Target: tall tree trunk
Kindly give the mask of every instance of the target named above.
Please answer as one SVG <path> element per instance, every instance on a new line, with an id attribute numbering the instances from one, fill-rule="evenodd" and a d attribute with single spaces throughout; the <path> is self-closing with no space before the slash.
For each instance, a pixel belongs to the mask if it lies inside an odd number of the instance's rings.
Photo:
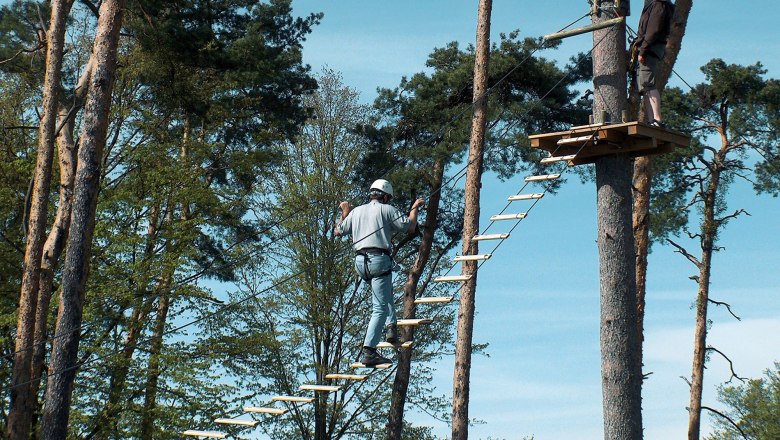
<path id="1" fill-rule="evenodd" d="M 10 399 L 10 408 L 8 416 L 7 435 L 10 440 L 27 440 L 30 432 L 35 397 L 32 393 L 31 378 L 31 365 L 40 272 L 40 265 L 43 248 L 47 217 L 56 126 L 66 19 L 72 5 L 72 0 L 53 0 L 50 23 L 46 38 L 47 45 L 45 78 L 43 88 L 42 116 L 39 125 L 39 143 L 27 232 L 24 267 L 21 286 Z"/>
<path id="2" fill-rule="evenodd" d="M 91 57 L 71 99 L 73 107 L 69 108 L 61 103 L 59 111 L 58 126 L 62 127 L 57 139 L 59 165 L 60 169 L 60 190 L 58 207 L 54 223 L 44 246 L 40 272 L 39 291 L 35 322 L 33 355 L 31 369 L 31 394 L 35 403 L 34 418 L 32 422 L 33 430 L 40 413 L 40 408 L 37 404 L 37 397 L 40 387 L 45 357 L 48 334 L 48 318 L 54 280 L 54 273 L 63 250 L 70 225 L 76 167 L 76 147 L 73 133 L 75 128 L 75 117 L 72 113 L 76 107 L 82 105 L 94 61 Z"/>
<path id="3" fill-rule="evenodd" d="M 87 96 L 78 160 L 71 226 L 68 239 L 60 301 L 62 309 L 57 325 L 49 369 L 41 434 L 42 440 L 58 440 L 66 438 L 73 384 L 78 366 L 76 364 L 85 295 L 85 286 L 89 270 L 89 262 L 102 163 L 102 151 L 105 144 L 116 65 L 117 50 L 122 13 L 123 0 L 106 0 L 101 5 L 94 47 L 96 63 Z"/>
<path id="4" fill-rule="evenodd" d="M 696 440 L 700 439 L 701 407 L 706 352 L 707 318 L 712 257 L 717 230 L 715 218 L 717 199 L 717 194 L 722 168 L 722 157 L 716 157 L 712 166 L 711 178 L 703 198 L 704 202 L 704 208 L 701 232 L 701 259 L 699 263 L 699 285 L 696 306 L 696 322 L 694 338 L 694 350 L 691 381 L 688 436 L 688 440 Z"/>
<path id="5" fill-rule="evenodd" d="M 142 414 L 141 429 L 141 440 L 152 440 L 156 437 L 154 428 L 157 390 L 160 374 L 160 357 L 163 345 L 163 340 L 167 318 L 170 306 L 170 297 L 169 293 L 163 292 L 159 299 L 158 308 L 150 350 L 150 355 L 147 373 L 147 377 L 146 390 Z"/>
<path id="6" fill-rule="evenodd" d="M 642 156 L 635 159 L 633 173 L 634 198 L 633 207 L 633 227 L 636 250 L 637 318 L 638 346 L 638 355 L 637 360 L 641 372 L 643 353 L 645 300 L 646 294 L 646 279 L 648 266 L 650 215 L 650 200 L 653 170 L 652 163 L 652 156 Z M 685 32 L 689 15 L 692 5 L 692 0 L 677 0 L 675 4 L 675 12 L 662 66 L 656 79 L 658 88 L 662 93 L 678 57 Z M 638 102 L 638 91 L 634 85 L 631 90 L 632 100 Z M 637 120 L 643 120 L 640 115 Z M 631 114 L 638 114 L 635 110 Z"/>
<path id="7" fill-rule="evenodd" d="M 409 274 L 404 287 L 403 300 L 403 318 L 414 319 L 416 315 L 416 306 L 415 301 L 419 280 L 429 260 L 438 220 L 438 212 L 441 199 L 441 189 L 443 178 L 444 167 L 440 160 L 434 163 L 431 185 L 432 192 L 428 204 L 425 226 L 419 248 L 418 256 Z M 388 440 L 402 440 L 404 407 L 411 375 L 411 368 L 412 350 L 399 350 L 396 373 L 393 384 L 387 434 Z M 402 341 L 409 341 L 414 339 L 414 327 L 404 327 L 402 331 Z"/>
<path id="8" fill-rule="evenodd" d="M 478 12 L 476 56 L 475 60 L 473 102 L 474 107 L 466 181 L 462 254 L 478 254 L 478 242 L 472 242 L 471 238 L 479 233 L 481 178 L 483 167 L 483 158 L 487 113 L 487 89 L 490 42 L 489 43 L 492 0 L 480 0 Z M 469 420 L 468 416 L 473 329 L 475 305 L 475 295 L 477 280 L 477 262 L 473 261 L 462 262 L 462 274 L 472 276 L 462 287 L 459 307 L 453 385 L 452 440 L 464 440 L 468 438 Z"/>
<path id="9" fill-rule="evenodd" d="M 599 250 L 601 305 L 601 351 L 604 434 L 604 439 L 642 439 L 641 402 L 641 372 L 637 363 L 635 247 L 632 232 L 631 160 L 625 156 L 602 156 L 596 160 L 597 207 L 598 223 L 597 241 Z M 594 32 L 593 70 L 595 87 L 594 118 L 606 111 L 612 121 L 620 121 L 621 111 L 627 107 L 625 25 L 619 25 Z M 600 5 L 606 10 L 615 5 L 613 1 L 603 0 Z M 594 23 L 610 18 L 603 12 L 593 18 Z M 628 0 L 622 0 L 626 7 Z"/>

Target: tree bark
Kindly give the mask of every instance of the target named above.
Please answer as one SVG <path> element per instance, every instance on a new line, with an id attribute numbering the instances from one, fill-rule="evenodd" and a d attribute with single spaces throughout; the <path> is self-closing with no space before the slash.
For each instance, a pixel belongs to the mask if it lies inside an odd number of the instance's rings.
<path id="1" fill-rule="evenodd" d="M 701 259 L 699 263 L 699 285 L 696 306 L 696 322 L 694 338 L 694 350 L 691 380 L 691 386 L 689 410 L 688 440 L 698 440 L 700 436 L 703 382 L 706 354 L 707 318 L 712 256 L 718 229 L 715 218 L 718 188 L 725 154 L 722 149 L 713 162 L 711 169 L 711 177 L 705 194 L 703 194 L 704 208 L 701 232 Z"/>
<path id="2" fill-rule="evenodd" d="M 480 198 L 487 111 L 487 98 L 485 94 L 487 89 L 490 42 L 490 25 L 492 6 L 492 0 L 480 0 L 478 12 L 476 58 L 475 57 L 473 103 L 474 108 L 465 189 L 465 204 L 462 254 L 478 254 L 478 242 L 472 242 L 471 238 L 479 233 Z M 468 438 L 469 419 L 468 414 L 470 386 L 470 378 L 476 286 L 477 282 L 477 261 L 467 261 L 462 263 L 462 274 L 472 276 L 462 287 L 459 305 L 453 386 L 452 440 L 464 440 Z"/>
<path id="3" fill-rule="evenodd" d="M 418 284 L 421 276 L 429 260 L 438 220 L 438 212 L 441 200 L 441 189 L 443 178 L 444 167 L 440 160 L 434 163 L 431 185 L 432 192 L 427 205 L 427 215 L 417 258 L 410 272 L 404 287 L 403 300 L 403 317 L 407 319 L 414 319 L 416 315 L 416 306 L 415 302 Z M 396 373 L 393 384 L 387 434 L 388 440 L 402 440 L 404 407 L 408 392 L 408 387 L 411 375 L 412 350 L 399 350 Z M 414 327 L 402 328 L 401 341 L 409 341 L 414 339 Z"/>
<path id="4" fill-rule="evenodd" d="M 650 205 L 653 172 L 652 161 L 652 156 L 642 156 L 635 159 L 633 174 L 634 197 L 633 208 L 633 227 L 636 250 L 637 318 L 638 346 L 638 361 L 640 372 L 642 367 L 644 331 L 644 320 L 646 291 L 646 280 L 648 264 L 647 258 L 649 253 Z M 681 43 L 684 36 L 690 11 L 692 6 L 692 0 L 677 0 L 675 4 L 675 11 L 662 65 L 656 80 L 658 89 L 662 92 L 668 80 L 681 49 Z M 638 91 L 634 84 L 631 91 L 632 98 L 638 105 Z M 632 109 L 632 114 L 637 114 L 637 120 L 643 120 L 642 113 Z"/>
<path id="5" fill-rule="evenodd" d="M 54 273 L 63 250 L 70 225 L 76 167 L 76 147 L 73 133 L 75 126 L 75 118 L 71 109 L 61 102 L 59 111 L 58 126 L 62 127 L 57 139 L 59 165 L 60 169 L 60 188 L 59 201 L 56 216 L 51 230 L 44 246 L 40 272 L 39 291 L 35 322 L 33 355 L 31 369 L 31 393 L 35 403 L 34 418 L 32 422 L 33 430 L 41 410 L 37 402 L 37 397 L 40 386 L 45 358 L 48 329 L 48 318 L 54 280 Z M 91 57 L 70 101 L 74 107 L 82 105 L 94 60 Z"/>
<path id="6" fill-rule="evenodd" d="M 597 190 L 598 242 L 600 267 L 601 329 L 600 334 L 601 350 L 604 438 L 609 440 L 642 439 L 641 398 L 641 372 L 637 362 L 635 250 L 632 229 L 631 160 L 625 156 L 602 156 L 595 161 Z M 594 32 L 593 73 L 596 90 L 594 104 L 594 118 L 606 111 L 612 121 L 620 121 L 621 111 L 627 107 L 625 25 L 619 25 Z M 593 18 L 594 24 L 610 18 L 604 11 Z M 605 0 L 600 4 L 606 10 L 615 5 L 613 1 Z M 627 6 L 627 0 L 622 1 Z"/>
<path id="7" fill-rule="evenodd" d="M 61 292 L 61 313 L 58 320 L 49 369 L 41 433 L 41 440 L 58 440 L 66 438 L 73 384 L 78 366 L 76 364 L 85 295 L 85 286 L 89 271 L 89 262 L 102 163 L 102 151 L 105 145 L 112 91 L 115 76 L 118 40 L 121 26 L 123 0 L 105 0 L 101 6 L 93 52 L 96 60 L 87 97 L 78 160 L 72 216 L 63 271 L 63 280 Z"/>
<path id="8" fill-rule="evenodd" d="M 159 299 L 158 308 L 150 350 L 150 356 L 147 371 L 147 377 L 146 390 L 142 415 L 141 428 L 141 440 L 152 440 L 155 436 L 154 426 L 157 391 L 160 374 L 160 355 L 162 351 L 165 327 L 170 306 L 170 297 L 169 293 L 163 292 Z"/>
<path id="9" fill-rule="evenodd" d="M 43 89 L 42 115 L 39 127 L 39 143 L 28 225 L 24 264 L 20 295 L 9 411 L 7 429 L 7 435 L 10 440 L 27 440 L 30 432 L 35 397 L 32 393 L 31 378 L 31 365 L 34 340 L 36 311 L 37 307 L 41 257 L 43 250 L 48 208 L 59 93 L 66 21 L 73 0 L 53 0 L 50 23 L 47 36 L 46 68 Z"/>

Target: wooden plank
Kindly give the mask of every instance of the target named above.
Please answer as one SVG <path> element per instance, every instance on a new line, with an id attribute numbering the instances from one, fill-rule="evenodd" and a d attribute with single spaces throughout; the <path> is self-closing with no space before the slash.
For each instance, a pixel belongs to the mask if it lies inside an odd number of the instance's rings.
<path id="1" fill-rule="evenodd" d="M 590 142 L 597 141 L 596 133 L 587 135 L 574 137 L 564 138 L 559 139 L 556 143 L 557 145 L 576 144 L 581 144 L 583 145 Z"/>
<path id="2" fill-rule="evenodd" d="M 448 303 L 453 301 L 454 296 L 447 297 L 423 297 L 415 299 L 415 304 L 441 303 Z"/>
<path id="3" fill-rule="evenodd" d="M 511 196 L 508 197 L 508 201 L 512 202 L 513 201 L 521 201 L 526 200 L 539 199 L 543 198 L 544 194 L 545 193 L 534 193 L 532 194 L 523 194 Z"/>
<path id="4" fill-rule="evenodd" d="M 468 261 L 480 261 L 487 260 L 491 258 L 492 254 L 480 254 L 476 255 L 459 255 L 455 257 L 454 258 L 453 262 Z"/>
<path id="5" fill-rule="evenodd" d="M 573 154 L 571 155 L 559 156 L 555 156 L 542 159 L 540 162 L 542 164 L 546 164 L 564 161 L 570 161 L 572 160 L 577 156 Z"/>
<path id="6" fill-rule="evenodd" d="M 438 277 L 434 279 L 434 282 L 460 282 L 467 281 L 473 276 L 469 275 L 451 275 L 449 276 L 444 276 Z"/>
<path id="7" fill-rule="evenodd" d="M 299 403 L 309 403 L 313 401 L 315 399 L 312 397 L 286 396 L 275 396 L 271 399 L 274 401 L 296 402 Z"/>
<path id="8" fill-rule="evenodd" d="M 300 390 L 304 391 L 304 390 L 324 392 L 335 392 L 340 390 L 340 386 L 321 385 L 309 384 L 304 384 L 299 387 Z"/>
<path id="9" fill-rule="evenodd" d="M 282 415 L 289 411 L 288 410 L 279 408 L 261 407 L 245 407 L 244 410 L 245 412 L 254 413 L 262 413 L 276 415 Z"/>
<path id="10" fill-rule="evenodd" d="M 259 422 L 254 420 L 228 419 L 228 418 L 219 418 L 214 420 L 215 423 L 220 424 L 227 424 L 232 425 L 247 426 L 252 427 L 256 426 Z"/>
<path id="11" fill-rule="evenodd" d="M 544 175 L 530 176 L 526 177 L 525 180 L 527 182 L 543 181 L 550 180 L 554 180 L 559 178 L 561 174 L 547 174 L 549 175 Z"/>
<path id="12" fill-rule="evenodd" d="M 400 326 L 414 326 L 426 324 L 430 324 L 435 320 L 431 319 L 400 319 L 398 320 L 397 321 L 397 325 Z"/>
<path id="13" fill-rule="evenodd" d="M 490 221 L 518 220 L 523 219 L 526 217 L 526 213 L 517 213 L 515 214 L 509 214 L 495 215 L 490 217 Z"/>
<path id="14" fill-rule="evenodd" d="M 477 241 L 498 240 L 502 240 L 506 239 L 511 235 L 508 233 L 501 233 L 497 234 L 476 235 L 472 237 L 472 241 Z"/>
<path id="15" fill-rule="evenodd" d="M 384 364 L 380 364 L 373 366 L 367 366 L 362 363 L 358 362 L 356 362 L 350 365 L 351 367 L 356 369 L 361 368 L 382 369 L 388 369 L 392 367 L 391 363 Z"/>
<path id="16" fill-rule="evenodd" d="M 400 344 L 395 345 L 385 341 L 383 341 L 378 343 L 377 348 L 403 348 L 407 349 L 412 347 L 413 345 L 413 341 L 407 341 Z"/>
<path id="17" fill-rule="evenodd" d="M 368 375 L 364 375 L 346 374 L 332 373 L 325 376 L 326 379 L 331 379 L 335 380 L 339 379 L 361 381 L 366 379 Z"/>
<path id="18" fill-rule="evenodd" d="M 628 134 L 631 136 L 636 136 L 651 137 L 661 141 L 673 143 L 682 146 L 689 146 L 691 138 L 683 133 L 659 127 L 655 127 L 642 123 L 634 126 L 628 127 Z"/>
<path id="19" fill-rule="evenodd" d="M 625 17 L 618 17 L 601 22 L 592 24 L 555 33 L 546 35 L 544 37 L 544 41 L 553 41 L 590 32 L 622 23 L 625 21 Z"/>
<path id="20" fill-rule="evenodd" d="M 205 431 L 191 430 L 187 430 L 182 433 L 183 435 L 188 436 L 202 437 L 213 438 L 219 438 L 221 439 L 227 437 L 227 434 L 213 431 Z"/>

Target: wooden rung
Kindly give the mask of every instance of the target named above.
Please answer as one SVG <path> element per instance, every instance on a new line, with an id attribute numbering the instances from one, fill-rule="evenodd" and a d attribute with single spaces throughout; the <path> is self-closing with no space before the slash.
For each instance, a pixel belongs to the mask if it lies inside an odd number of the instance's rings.
<path id="1" fill-rule="evenodd" d="M 243 420 L 237 419 L 219 418 L 214 420 L 215 423 L 220 424 L 225 424 L 245 426 L 254 427 L 260 422 L 253 420 Z"/>
<path id="2" fill-rule="evenodd" d="M 558 179 L 560 176 L 560 174 L 549 174 L 547 175 L 543 175 L 525 177 L 525 182 L 541 181 Z"/>
<path id="3" fill-rule="evenodd" d="M 524 219 L 526 217 L 526 213 L 519 213 L 515 214 L 509 214 L 495 215 L 491 217 L 490 216 L 490 221 L 516 220 Z"/>
<path id="4" fill-rule="evenodd" d="M 395 345 L 388 342 L 383 341 L 378 343 L 377 348 L 411 348 L 413 344 L 413 341 L 407 341 L 400 344 Z"/>
<path id="5" fill-rule="evenodd" d="M 425 324 L 431 324 L 433 321 L 433 319 L 400 319 L 398 320 L 397 321 L 397 325 L 400 326 L 415 326 Z"/>
<path id="6" fill-rule="evenodd" d="M 589 125 L 574 126 L 570 127 L 570 130 L 574 130 L 590 128 L 595 128 L 600 127 L 606 125 L 605 123 L 601 122 L 602 123 L 587 124 Z"/>
<path id="7" fill-rule="evenodd" d="M 352 368 L 361 368 L 382 369 L 388 369 L 392 367 L 391 363 L 384 364 L 380 364 L 373 366 L 367 366 L 362 363 L 358 362 L 354 363 L 350 365 Z"/>
<path id="8" fill-rule="evenodd" d="M 569 138 L 565 138 L 559 139 L 556 143 L 560 145 L 568 144 L 585 143 L 598 140 L 597 136 L 594 134 L 590 134 L 592 135 L 581 136 Z"/>
<path id="9" fill-rule="evenodd" d="M 457 256 L 454 258 L 454 262 L 465 261 L 474 261 L 487 260 L 493 255 L 491 254 L 482 254 L 478 255 L 461 255 Z"/>
<path id="10" fill-rule="evenodd" d="M 502 233 L 498 234 L 476 235 L 472 237 L 472 241 L 498 240 L 502 240 L 507 238 L 511 235 L 508 233 Z"/>
<path id="11" fill-rule="evenodd" d="M 308 384 L 304 384 L 306 385 L 301 385 L 299 389 L 303 391 L 304 390 L 317 391 L 332 392 L 339 391 L 341 387 L 339 386 L 320 385 Z"/>
<path id="12" fill-rule="evenodd" d="M 532 194 L 526 194 L 516 195 L 508 197 L 508 201 L 512 202 L 513 201 L 519 201 L 535 199 L 541 199 L 544 195 L 544 193 L 536 193 Z"/>
<path id="13" fill-rule="evenodd" d="M 245 412 L 256 413 L 263 413 L 275 415 L 281 415 L 285 414 L 288 410 L 279 408 L 261 407 L 245 407 L 244 410 Z"/>
<path id="14" fill-rule="evenodd" d="M 418 298 L 415 300 L 415 304 L 432 303 L 448 303 L 453 301 L 454 297 L 455 296 L 451 296 L 447 297 L 426 297 Z"/>
<path id="15" fill-rule="evenodd" d="M 368 376 L 364 375 L 344 374 L 335 373 L 333 373 L 325 376 L 326 379 L 336 379 L 353 380 L 360 381 L 364 380 Z"/>
<path id="16" fill-rule="evenodd" d="M 449 276 L 444 276 L 438 277 L 434 279 L 434 282 L 458 282 L 467 281 L 473 276 L 469 275 L 451 275 Z"/>
<path id="17" fill-rule="evenodd" d="M 540 163 L 542 164 L 546 164 L 564 161 L 568 161 L 572 160 L 576 158 L 576 155 L 568 155 L 564 156 L 561 156 L 549 157 L 541 160 Z"/>
<path id="18" fill-rule="evenodd" d="M 311 402 L 315 399 L 311 397 L 288 396 L 276 396 L 271 399 L 274 401 L 299 402 L 297 403 L 309 403 Z"/>
<path id="19" fill-rule="evenodd" d="M 207 431 L 187 430 L 182 433 L 183 435 L 188 436 L 204 437 L 211 438 L 223 438 L 227 437 L 227 434 L 211 431 Z"/>

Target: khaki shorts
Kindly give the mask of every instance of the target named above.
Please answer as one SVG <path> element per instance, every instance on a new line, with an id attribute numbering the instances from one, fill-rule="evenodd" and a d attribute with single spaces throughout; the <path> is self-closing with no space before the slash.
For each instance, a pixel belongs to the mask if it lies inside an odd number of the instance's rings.
<path id="1" fill-rule="evenodd" d="M 651 90 L 656 89 L 656 77 L 661 60 L 653 55 L 647 54 L 644 58 L 645 63 L 639 63 L 638 72 L 638 81 L 640 89 L 640 92 L 645 92 Z"/>

